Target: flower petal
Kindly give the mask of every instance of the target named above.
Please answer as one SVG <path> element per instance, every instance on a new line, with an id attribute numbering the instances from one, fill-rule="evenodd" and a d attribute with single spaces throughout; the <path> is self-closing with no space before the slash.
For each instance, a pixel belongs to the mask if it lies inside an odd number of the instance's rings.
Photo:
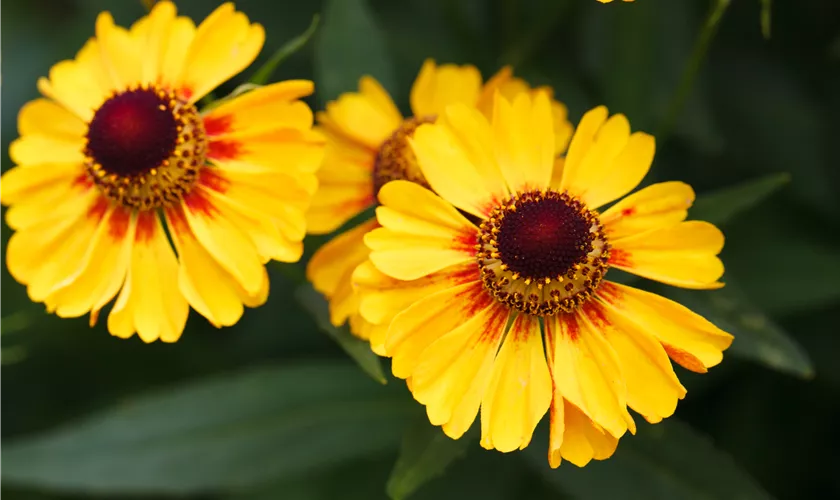
<path id="1" fill-rule="evenodd" d="M 216 139 L 234 137 L 238 134 L 286 127 L 302 129 L 310 129 L 313 122 L 313 113 L 307 104 L 299 99 L 312 94 L 314 87 L 313 82 L 306 80 L 290 80 L 276 83 L 255 89 L 233 98 L 210 110 L 204 118 L 205 129 L 208 136 Z"/>
<path id="2" fill-rule="evenodd" d="M 60 186 L 64 191 L 69 191 L 75 187 L 82 187 L 76 181 L 85 174 L 81 164 L 71 163 L 47 163 L 14 167 L 3 173 L 0 185 L 0 195 L 3 205 L 11 205 L 25 202 L 54 186 Z"/>
<path id="3" fill-rule="evenodd" d="M 196 30 L 194 23 L 189 17 L 179 16 L 173 20 L 169 27 L 168 38 L 164 45 L 160 60 L 159 74 L 161 85 L 170 88 L 178 88 L 185 65 L 187 56 L 195 36 Z"/>
<path id="4" fill-rule="evenodd" d="M 265 35 L 263 27 L 258 24 L 251 24 L 245 14 L 235 11 L 232 3 L 228 2 L 220 6 L 213 12 L 198 26 L 185 59 L 179 87 L 183 90 L 190 103 L 194 103 L 218 86 L 243 70 L 252 63 L 263 46 Z"/>
<path id="5" fill-rule="evenodd" d="M 101 104 L 113 87 L 112 82 L 103 65 L 99 42 L 95 39 L 90 39 L 78 53 L 75 60 L 67 60 L 57 63 L 50 69 L 49 78 L 39 78 L 38 83 L 38 88 L 41 93 L 57 102 L 66 109 L 71 112 L 83 122 L 87 123 L 93 118 L 94 112 Z"/>
<path id="6" fill-rule="evenodd" d="M 518 314 L 504 340 L 493 365 L 491 380 L 482 401 L 481 409 L 482 447 L 507 452 L 525 448 L 530 442 L 535 428 L 550 406 L 552 395 L 552 382 L 546 362 L 539 322 L 535 316 Z"/>
<path id="7" fill-rule="evenodd" d="M 326 113 L 332 126 L 348 137 L 372 150 L 377 150 L 380 146 L 402 123 L 402 116 L 387 93 L 375 79 L 366 76 L 361 78 L 359 84 L 359 92 L 348 92 L 341 95 L 337 100 L 329 102 L 326 107 Z"/>
<path id="8" fill-rule="evenodd" d="M 365 236 L 365 243 L 371 250 L 371 260 L 379 270 L 397 279 L 413 280 L 455 264 L 473 259 L 475 255 L 475 248 L 478 230 L 453 207 L 430 191 L 409 181 L 394 181 L 382 187 L 379 195 L 382 205 L 377 210 L 377 219 L 383 227 L 374 230 Z"/>
<path id="9" fill-rule="evenodd" d="M 474 106 L 479 96 L 482 78 L 479 71 L 472 65 L 459 66 L 452 64 L 437 66 L 433 60 L 427 59 L 424 63 L 412 87 L 410 95 L 410 101 L 413 114 L 417 117 L 433 116 L 442 114 L 449 105 L 456 103 L 463 103 L 470 106 Z"/>
<path id="10" fill-rule="evenodd" d="M 660 228 L 674 225 L 686 219 L 688 209 L 692 204 L 695 198 L 694 190 L 687 184 L 680 182 L 673 181 L 654 184 L 646 187 L 626 197 L 601 214 L 600 219 L 605 228 L 610 239 L 617 239 Z"/>
<path id="11" fill-rule="evenodd" d="M 132 247 L 131 262 L 125 284 L 108 318 L 108 328 L 111 334 L 123 338 L 128 338 L 136 332 L 143 341 L 148 343 L 159 339 L 165 342 L 176 342 L 183 331 L 189 312 L 188 303 L 177 286 L 178 262 L 168 241 L 159 218 L 154 212 L 143 212 L 138 215 L 136 235 Z"/>
<path id="12" fill-rule="evenodd" d="M 608 309 L 596 301 L 592 301 L 584 306 L 583 311 L 585 317 L 596 329 L 604 333 L 608 342 L 616 352 L 627 386 L 627 404 L 651 423 L 657 423 L 674 413 L 678 400 L 684 397 L 686 390 L 680 383 L 662 346 L 651 334 L 612 309 Z"/>
<path id="13" fill-rule="evenodd" d="M 457 207 L 479 217 L 485 218 L 497 203 L 509 195 L 507 186 L 494 157 L 492 131 L 488 122 L 478 111 L 462 104 L 448 107 L 442 120 L 435 124 L 425 124 L 420 126 L 409 140 L 422 171 L 430 186 L 442 197 Z"/>
<path id="14" fill-rule="evenodd" d="M 686 221 L 675 225 L 610 241 L 613 247 L 610 254 L 609 265 L 643 277 L 686 288 L 707 289 L 719 288 L 723 285 L 716 281 L 723 275 L 724 267 L 717 255 L 723 247 L 724 236 L 714 225 L 701 221 Z"/>
<path id="15" fill-rule="evenodd" d="M 21 108 L 18 114 L 18 130 L 20 135 L 41 135 L 74 142 L 80 144 L 87 131 L 87 126 L 75 115 L 62 106 L 48 99 L 39 98 L 28 102 Z"/>
<path id="16" fill-rule="evenodd" d="M 171 1 L 157 1 L 152 9 L 148 17 L 144 18 L 145 26 L 141 33 L 136 32 L 136 22 L 131 31 L 142 51 L 141 66 L 141 81 L 145 83 L 156 83 L 160 81 L 162 61 L 169 42 L 173 23 L 176 17 L 176 7 Z"/>
<path id="17" fill-rule="evenodd" d="M 599 299 L 610 309 L 636 325 L 638 329 L 648 332 L 661 342 L 672 359 L 682 366 L 693 371 L 703 372 L 708 368 L 718 364 L 722 359 L 722 352 L 731 344 L 733 337 L 683 306 L 658 295 L 612 282 L 604 282 L 599 288 L 597 294 Z"/>
<path id="18" fill-rule="evenodd" d="M 143 59 L 146 53 L 141 51 L 141 47 L 125 28 L 115 25 L 113 18 L 109 12 L 101 12 L 97 18 L 96 23 L 96 36 L 100 49 L 103 66 L 112 83 L 112 88 L 122 90 L 141 82 L 143 70 Z"/>
<path id="19" fill-rule="evenodd" d="M 426 406 L 428 416 L 432 425 L 442 425 L 445 433 L 456 440 L 468 430 L 478 413 L 481 402 L 491 381 L 495 356 L 502 338 L 509 314 L 509 310 L 493 300 L 483 301 L 484 307 L 477 307 L 460 325 L 448 331 L 438 331 L 438 337 L 419 354 L 419 361 L 411 374 L 410 387 L 415 399 Z M 460 313 L 459 308 L 451 308 L 443 314 Z"/>
<path id="20" fill-rule="evenodd" d="M 322 135 L 314 131 L 291 128 L 275 128 L 277 129 L 259 130 L 228 139 L 209 139 L 207 156 L 214 164 L 229 169 L 251 171 L 259 170 L 284 172 L 290 175 L 300 172 L 314 174 L 323 160 L 325 140 Z"/>
<path id="21" fill-rule="evenodd" d="M 617 355 L 604 338 L 602 333 L 598 331 L 578 313 L 568 313 L 545 318 L 548 358 L 552 367 L 551 371 L 556 390 L 593 420 L 617 438 L 622 436 L 629 427 L 634 430 L 630 416 L 626 409 L 626 388 Z"/>
<path id="22" fill-rule="evenodd" d="M 562 457 L 578 467 L 583 467 L 593 459 L 598 460 L 603 460 L 612 456 L 617 447 L 618 439 L 602 429 L 590 419 L 579 409 L 568 401 L 563 401 L 564 406 L 565 426 L 562 443 L 558 450 L 553 450 L 556 456 L 558 451 Z M 559 465 L 559 456 L 555 466 L 552 462 L 552 467 Z"/>
<path id="23" fill-rule="evenodd" d="M 533 99 L 527 94 L 518 94 L 511 103 L 498 94 L 495 98 L 492 125 L 496 159 L 511 192 L 549 188 L 554 162 L 554 136 L 552 112 L 549 98 L 545 92 L 539 92 Z"/>

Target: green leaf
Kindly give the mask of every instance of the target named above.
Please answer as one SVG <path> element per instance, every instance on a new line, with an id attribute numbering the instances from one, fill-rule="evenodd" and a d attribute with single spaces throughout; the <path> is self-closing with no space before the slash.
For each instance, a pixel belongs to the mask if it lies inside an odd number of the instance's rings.
<path id="1" fill-rule="evenodd" d="M 454 461 L 465 454 L 469 445 L 473 442 L 474 436 L 471 432 L 456 441 L 445 435 L 440 427 L 433 426 L 424 419 L 413 426 L 409 428 L 404 436 L 399 456 L 390 475 L 386 488 L 388 494 L 392 499 L 399 500 L 407 498 L 419 488 L 432 479 L 443 474 L 444 470 Z"/>
<path id="2" fill-rule="evenodd" d="M 730 276 L 726 278 L 726 287 L 712 291 L 703 291 L 657 286 L 658 292 L 682 304 L 711 321 L 720 328 L 734 335 L 735 339 L 727 352 L 756 362 L 775 370 L 803 378 L 811 378 L 814 374 L 813 365 L 806 352 L 792 337 L 749 301 L 746 295 Z"/>
<path id="3" fill-rule="evenodd" d="M 757 205 L 790 182 L 790 177 L 789 173 L 778 173 L 751 180 L 741 184 L 720 189 L 710 193 L 704 193 L 698 197 L 689 212 L 692 219 L 707 221 L 717 225 L 721 225 L 727 223 L 736 215 Z"/>
<path id="4" fill-rule="evenodd" d="M 304 47 L 312 37 L 318 28 L 320 16 L 315 14 L 309 27 L 301 34 L 287 42 L 273 53 L 270 59 L 263 64 L 253 75 L 249 80 L 250 83 L 261 85 L 265 85 L 270 79 L 277 67 L 290 56 Z"/>
<path id="5" fill-rule="evenodd" d="M 69 426 L 3 445 L 2 483 L 88 494 L 184 494 L 249 488 L 396 449 L 404 426 L 417 407 L 398 390 L 374 384 L 348 363 L 312 362 L 295 366 L 273 366 L 209 378 L 129 398 L 118 405 Z"/>
<path id="6" fill-rule="evenodd" d="M 326 333 L 341 346 L 344 351 L 369 375 L 377 381 L 383 384 L 387 383 L 381 364 L 380 359 L 371 349 L 369 343 L 352 335 L 347 325 L 338 328 L 332 325 L 329 319 L 328 304 L 321 294 L 314 290 L 310 284 L 299 286 L 295 294 L 301 304 L 311 315 L 320 329 Z"/>
<path id="7" fill-rule="evenodd" d="M 523 453 L 527 462 L 557 489 L 581 500 L 610 498 L 654 500 L 707 500 L 717 498 L 754 500 L 771 498 L 728 454 L 718 449 L 706 438 L 687 425 L 672 418 L 655 425 L 641 424 L 636 436 L 628 435 L 622 438 L 614 456 L 604 461 L 591 463 L 582 469 L 565 462 L 556 471 L 549 468 L 544 447 L 531 445 Z M 534 442 L 547 443 L 547 431 L 535 436 Z"/>
<path id="8" fill-rule="evenodd" d="M 335 99 L 341 93 L 355 89 L 360 77 L 367 74 L 377 79 L 385 89 L 393 90 L 395 86 L 394 69 L 381 31 L 366 0 L 327 0 L 324 10 L 324 23 L 315 45 L 315 75 L 319 85 L 318 96 L 322 105 L 328 100 Z"/>

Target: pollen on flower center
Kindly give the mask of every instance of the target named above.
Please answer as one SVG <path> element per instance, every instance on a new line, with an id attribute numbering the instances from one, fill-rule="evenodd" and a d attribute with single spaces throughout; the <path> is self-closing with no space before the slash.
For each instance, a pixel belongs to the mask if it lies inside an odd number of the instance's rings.
<path id="1" fill-rule="evenodd" d="M 195 184 L 199 170 L 204 165 L 207 146 L 203 123 L 195 107 L 178 99 L 173 91 L 145 85 L 114 93 L 96 111 L 88 127 L 85 150 L 87 173 L 108 199 L 133 209 L 147 210 L 178 202 Z"/>
<path id="2" fill-rule="evenodd" d="M 383 185 L 394 180 L 407 180 L 429 188 L 429 186 L 420 169 L 415 155 L 408 141 L 418 127 L 424 123 L 434 123 L 435 117 L 429 117 L 411 118 L 404 120 L 400 126 L 380 147 L 374 163 L 373 176 L 374 194 L 377 194 Z"/>
<path id="3" fill-rule="evenodd" d="M 497 206 L 481 225 L 477 258 L 485 287 L 500 301 L 523 312 L 536 315 L 550 315 L 562 311 L 571 312 L 587 300 L 598 286 L 608 267 L 609 247 L 596 213 L 586 208 L 583 203 L 567 194 L 550 190 L 519 193 Z"/>

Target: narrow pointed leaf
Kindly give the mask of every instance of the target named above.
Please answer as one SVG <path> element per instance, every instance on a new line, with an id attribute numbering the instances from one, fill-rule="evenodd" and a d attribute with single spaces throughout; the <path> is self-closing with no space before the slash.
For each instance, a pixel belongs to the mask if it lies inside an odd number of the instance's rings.
<path id="1" fill-rule="evenodd" d="M 725 224 L 738 214 L 759 204 L 771 195 L 789 183 L 791 176 L 787 173 L 778 173 L 745 182 L 741 184 L 720 189 L 710 193 L 705 193 L 697 198 L 689 213 L 689 218 L 707 221 L 717 225 Z"/>
<path id="2" fill-rule="evenodd" d="M 316 32 L 320 19 L 320 15 L 314 15 L 310 26 L 300 35 L 290 40 L 274 52 L 269 60 L 264 63 L 254 74 L 249 80 L 250 83 L 261 85 L 268 83 L 271 77 L 278 66 L 289 57 L 304 47 Z"/>
<path id="3" fill-rule="evenodd" d="M 333 326 L 329 319 L 328 305 L 323 296 L 313 289 L 311 285 L 307 284 L 299 287 L 296 292 L 296 297 L 301 304 L 311 315 L 320 329 L 336 341 L 347 354 L 369 375 L 377 381 L 383 384 L 388 383 L 382 368 L 380 359 L 371 349 L 369 343 L 352 335 L 347 324 L 340 327 Z"/>

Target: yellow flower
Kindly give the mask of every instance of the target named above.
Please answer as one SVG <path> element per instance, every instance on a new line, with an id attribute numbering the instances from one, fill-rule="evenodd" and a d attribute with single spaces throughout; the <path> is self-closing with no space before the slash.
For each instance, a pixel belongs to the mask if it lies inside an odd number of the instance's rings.
<path id="1" fill-rule="evenodd" d="M 511 68 L 505 67 L 483 85 L 479 71 L 474 66 L 438 65 L 428 59 L 423 65 L 411 89 L 410 100 L 413 117 L 403 118 L 387 92 L 371 77 L 361 77 L 358 92 L 346 93 L 327 105 L 326 111 L 317 113 L 317 120 L 328 141 L 324 162 L 318 173 L 319 188 L 308 214 L 307 228 L 311 233 L 320 234 L 329 233 L 374 204 L 376 195 L 382 185 L 391 180 L 403 179 L 427 186 L 407 141 L 419 124 L 433 122 L 448 104 L 461 103 L 476 108 L 489 115 L 492 110 L 492 97 L 496 91 L 511 98 L 519 93 L 550 92 L 547 88 L 533 89 L 521 79 L 513 77 Z M 355 267 L 367 259 L 368 251 L 362 241 L 363 235 L 377 225 L 372 218 L 339 235 L 318 250 L 308 265 L 307 274 L 314 287 L 330 300 L 331 323 L 338 326 L 349 320 L 353 333 L 365 339 L 370 338 L 375 328 L 358 315 L 358 302 L 351 285 L 351 276 Z M 556 154 L 564 151 L 572 132 L 565 106 L 552 100 L 551 111 L 554 122 Z"/>
<path id="2" fill-rule="evenodd" d="M 264 30 L 228 3 L 217 8 L 197 29 L 190 19 L 176 16 L 174 4 L 163 1 L 128 30 L 115 25 L 109 12 L 98 15 L 95 33 L 73 60 L 58 62 L 37 85 L 44 97 L 27 103 L 18 114 L 19 137 L 9 149 L 16 166 L 2 176 L 2 203 L 9 206 L 5 220 L 16 231 L 9 241 L 6 255 L 9 272 L 26 287 L 30 298 L 62 317 L 79 317 L 89 312 L 92 326 L 100 310 L 119 293 L 107 321 L 111 334 L 126 338 L 137 332 L 143 341 L 177 341 L 184 328 L 190 305 L 216 326 L 236 324 L 246 306 L 255 307 L 266 301 L 269 283 L 264 264 L 270 259 L 297 261 L 301 255 L 305 224 L 304 212 L 317 185 L 315 172 L 323 156 L 324 138 L 312 130 L 312 111 L 299 99 L 313 92 L 311 81 L 289 81 L 263 87 L 226 101 L 202 114 L 194 103 L 254 61 L 264 42 Z M 164 220 L 178 257 L 170 246 L 161 216 Z"/>
<path id="3" fill-rule="evenodd" d="M 614 0 L 597 0 L 598 2 L 603 3 L 610 3 Z M 621 0 L 624 2 L 633 2 L 636 0 Z"/>
<path id="4" fill-rule="evenodd" d="M 481 411 L 482 447 L 508 452 L 528 446 L 537 423 L 548 411 L 551 422 L 549 462 L 555 468 L 563 458 L 579 466 L 611 456 L 621 435 L 636 428 L 627 406 L 653 424 L 671 415 L 685 392 L 667 358 L 697 373 L 719 363 L 733 337 L 682 306 L 652 293 L 603 280 L 610 266 L 679 287 L 717 289 L 724 268 L 717 256 L 723 245 L 723 235 L 713 224 L 684 220 L 695 195 L 688 185 L 676 181 L 656 184 L 635 192 L 600 213 L 594 210 L 627 195 L 644 178 L 654 158 L 654 137 L 631 130 L 627 119 L 619 114 L 608 118 L 606 107 L 593 108 L 580 122 L 558 175 L 553 176 L 555 144 L 549 100 L 544 93 L 517 95 L 512 102 L 497 95 L 491 121 L 466 105 L 451 105 L 435 124 L 421 124 L 410 141 L 425 179 L 436 194 L 415 183 L 394 180 L 379 191 L 378 227 L 364 237 L 371 257 L 353 273 L 363 318 L 386 331 L 380 342 L 396 376 L 405 379 L 415 398 L 425 406 L 430 420 L 452 438 L 461 437 Z"/>

